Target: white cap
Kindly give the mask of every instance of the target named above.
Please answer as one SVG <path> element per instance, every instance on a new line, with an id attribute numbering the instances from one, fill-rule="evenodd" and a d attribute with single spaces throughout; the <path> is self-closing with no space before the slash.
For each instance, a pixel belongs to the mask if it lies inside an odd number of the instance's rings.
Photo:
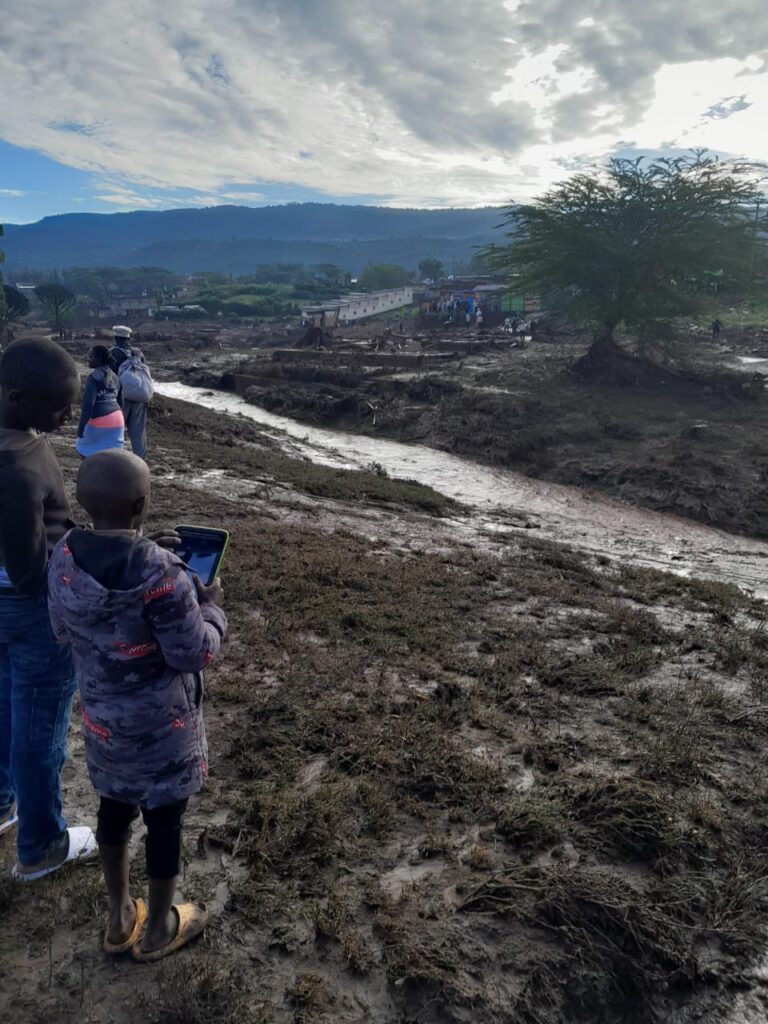
<path id="1" fill-rule="evenodd" d="M 117 338 L 131 338 L 133 332 L 130 327 L 122 325 L 116 325 L 112 327 L 113 335 Z"/>

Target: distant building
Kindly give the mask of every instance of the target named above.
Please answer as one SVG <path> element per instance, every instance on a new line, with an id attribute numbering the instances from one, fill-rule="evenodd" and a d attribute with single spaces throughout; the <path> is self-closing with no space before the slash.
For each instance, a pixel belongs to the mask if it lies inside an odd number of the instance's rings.
<path id="1" fill-rule="evenodd" d="M 109 302 L 101 304 L 99 316 L 104 317 L 146 317 L 151 315 L 150 309 L 151 305 L 146 293 L 140 295 L 129 294 L 110 297 Z"/>
<path id="2" fill-rule="evenodd" d="M 515 313 L 529 315 L 539 309 L 539 297 L 519 295 L 507 284 L 498 282 L 486 277 L 450 277 L 425 288 L 422 304 L 423 313 L 444 315 L 458 323 L 468 314 L 475 316 L 478 309 L 482 311 L 487 323 L 498 321 L 506 314 Z"/>
<path id="3" fill-rule="evenodd" d="M 313 320 L 318 314 L 338 312 L 338 319 L 345 323 L 354 322 L 413 304 L 413 286 L 405 286 L 401 288 L 367 292 L 355 292 L 320 305 L 302 307 L 302 319 Z"/>

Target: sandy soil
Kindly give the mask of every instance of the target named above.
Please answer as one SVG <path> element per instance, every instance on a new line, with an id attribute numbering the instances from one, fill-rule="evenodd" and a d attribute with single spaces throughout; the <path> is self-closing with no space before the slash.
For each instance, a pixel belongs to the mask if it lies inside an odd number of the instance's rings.
<path id="1" fill-rule="evenodd" d="M 0 839 L 0 1010 L 17 1024 L 58 1022 L 197 1024 L 374 1022 L 384 1024 L 727 1021 L 740 999 L 750 1024 L 766 1017 L 762 978 L 768 886 L 764 852 L 768 812 L 764 606 L 734 587 L 611 564 L 524 536 L 463 542 L 438 516 L 461 513 L 425 488 L 287 458 L 255 426 L 159 399 L 152 409 L 153 525 L 182 519 L 229 524 L 234 537 L 225 579 L 233 632 L 207 683 L 212 778 L 187 817 L 183 888 L 188 896 L 209 901 L 215 920 L 204 940 L 166 964 L 148 968 L 106 959 L 99 950 L 105 896 L 97 866 L 80 868 L 23 890 L 7 880 L 13 844 Z M 64 784 L 71 821 L 92 821 L 94 806 L 75 724 Z M 70 431 L 55 442 L 71 482 L 76 466 Z M 133 875 L 135 894 L 145 888 L 141 833 L 136 830 Z"/>

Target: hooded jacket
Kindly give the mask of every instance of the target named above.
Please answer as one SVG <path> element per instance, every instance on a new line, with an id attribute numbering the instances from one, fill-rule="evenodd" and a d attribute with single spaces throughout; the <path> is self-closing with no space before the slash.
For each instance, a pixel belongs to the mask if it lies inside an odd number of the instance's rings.
<path id="1" fill-rule="evenodd" d="M 117 374 L 108 367 L 98 367 L 92 371 L 87 379 L 83 394 L 80 419 L 78 427 L 78 437 L 82 436 L 86 425 L 90 420 L 101 418 L 117 411 L 122 408 L 123 402 L 120 382 Z"/>
<path id="2" fill-rule="evenodd" d="M 202 714 L 203 683 L 202 672 L 218 651 L 227 628 L 223 611 L 209 602 L 201 605 L 180 558 L 151 541 L 74 529 L 56 546 L 49 567 L 49 604 L 52 626 L 58 639 L 70 643 L 79 685 L 87 763 L 92 783 L 100 795 L 148 809 L 179 801 L 199 790 L 207 775 L 207 747 Z"/>

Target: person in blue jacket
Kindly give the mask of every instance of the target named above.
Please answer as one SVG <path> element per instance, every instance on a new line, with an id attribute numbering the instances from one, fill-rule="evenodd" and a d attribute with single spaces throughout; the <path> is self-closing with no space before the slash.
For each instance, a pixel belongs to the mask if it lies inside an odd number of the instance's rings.
<path id="1" fill-rule="evenodd" d="M 83 395 L 80 419 L 77 434 L 76 451 L 84 458 L 100 451 L 124 447 L 125 423 L 123 413 L 123 401 L 120 381 L 113 368 L 113 361 L 108 349 L 102 345 L 92 347 L 89 356 L 89 365 L 92 371 L 87 380 Z"/>

